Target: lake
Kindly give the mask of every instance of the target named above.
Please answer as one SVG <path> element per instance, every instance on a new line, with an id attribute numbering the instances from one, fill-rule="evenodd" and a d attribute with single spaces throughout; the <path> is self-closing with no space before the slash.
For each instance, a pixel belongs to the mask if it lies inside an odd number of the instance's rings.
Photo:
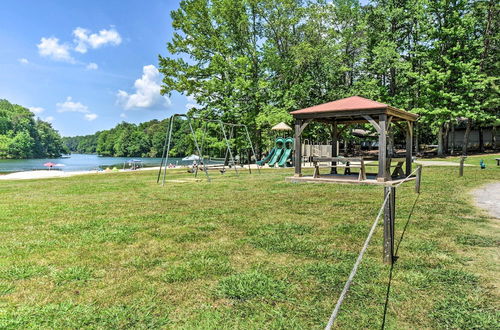
<path id="1" fill-rule="evenodd" d="M 55 167 L 55 169 L 59 169 L 65 171 L 79 171 L 94 170 L 97 168 L 105 169 L 107 167 L 111 167 L 115 166 L 120 169 L 123 168 L 123 163 L 133 159 L 141 160 L 146 167 L 159 166 L 161 162 L 161 158 L 124 157 L 103 157 L 92 154 L 71 154 L 69 157 L 44 159 L 0 159 L 0 172 L 12 172 L 38 170 L 47 169 L 43 164 L 49 162 L 65 165 L 60 167 Z M 181 158 L 175 158 L 169 157 L 169 163 L 183 165 L 187 165 L 193 163 L 190 161 L 182 161 Z"/>

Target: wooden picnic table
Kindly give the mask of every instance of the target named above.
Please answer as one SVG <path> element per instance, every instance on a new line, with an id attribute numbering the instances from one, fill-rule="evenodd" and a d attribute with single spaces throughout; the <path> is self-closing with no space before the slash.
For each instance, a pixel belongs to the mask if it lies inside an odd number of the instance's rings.
<path id="1" fill-rule="evenodd" d="M 366 180 L 366 166 L 378 166 L 377 161 L 367 163 L 366 160 L 360 157 L 313 157 L 314 172 L 313 177 L 316 178 L 320 177 L 320 168 L 333 168 L 332 174 L 337 174 L 337 168 L 344 168 L 344 174 L 347 175 L 351 174 L 351 168 L 359 168 L 358 181 Z M 390 172 L 391 163 L 396 163 L 392 176 L 404 176 L 405 174 L 402 167 L 406 160 L 406 158 L 388 158 L 387 164 L 388 172 Z M 327 162 L 330 164 L 321 164 Z"/>
<path id="2" fill-rule="evenodd" d="M 500 166 L 500 158 L 497 158 L 495 159 L 497 163 L 497 166 Z"/>

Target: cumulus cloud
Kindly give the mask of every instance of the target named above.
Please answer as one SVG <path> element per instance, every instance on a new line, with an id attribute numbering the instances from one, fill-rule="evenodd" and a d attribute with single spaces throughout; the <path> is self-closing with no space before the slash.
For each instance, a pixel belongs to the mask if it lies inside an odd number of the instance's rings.
<path id="1" fill-rule="evenodd" d="M 96 70 L 98 69 L 98 65 L 97 64 L 92 62 L 93 63 L 89 63 L 86 67 L 87 70 Z"/>
<path id="2" fill-rule="evenodd" d="M 17 60 L 22 64 L 29 64 L 29 60 L 25 58 L 21 58 Z"/>
<path id="3" fill-rule="evenodd" d="M 73 32 L 75 45 L 76 43 L 75 51 L 82 53 L 86 53 L 89 48 L 95 49 L 103 46 L 108 44 L 118 46 L 122 41 L 120 34 L 113 28 L 109 29 L 110 30 L 103 29 L 96 33 L 92 33 L 88 29 L 77 27 Z"/>
<path id="4" fill-rule="evenodd" d="M 91 121 L 95 120 L 98 116 L 97 114 L 92 113 L 88 113 L 84 115 L 84 118 L 89 121 Z"/>
<path id="5" fill-rule="evenodd" d="M 160 85 L 161 81 L 158 69 L 153 65 L 148 65 L 143 67 L 143 73 L 142 77 L 136 80 L 134 84 L 135 89 L 135 93 L 130 94 L 120 89 L 117 93 L 117 101 L 125 110 L 136 108 L 151 108 L 157 106 L 166 106 L 170 105 L 170 101 L 168 97 L 162 96 L 160 93 Z"/>
<path id="6" fill-rule="evenodd" d="M 56 105 L 58 109 L 58 112 L 72 112 L 89 113 L 88 107 L 79 102 L 75 102 L 73 101 L 71 96 L 68 96 L 65 102 L 61 103 L 57 103 Z"/>
<path id="7" fill-rule="evenodd" d="M 60 44 L 59 39 L 54 37 L 46 38 L 42 37 L 40 43 L 37 45 L 39 53 L 41 56 L 50 58 L 57 61 L 62 61 L 71 63 L 75 63 L 74 58 L 70 54 L 70 47 L 66 44 Z"/>
<path id="8" fill-rule="evenodd" d="M 44 110 L 45 112 L 45 109 L 41 107 L 29 107 L 28 109 L 32 112 L 36 114 L 39 114 L 43 112 Z"/>
<path id="9" fill-rule="evenodd" d="M 194 96 L 193 95 L 189 95 L 188 97 L 187 95 L 187 102 L 185 106 L 186 108 L 186 110 L 190 110 L 194 108 L 198 109 L 202 107 L 202 106 L 197 103 Z"/>
<path id="10" fill-rule="evenodd" d="M 42 120 L 50 123 L 52 123 L 54 121 L 54 117 L 53 116 L 50 116 L 46 117 Z"/>

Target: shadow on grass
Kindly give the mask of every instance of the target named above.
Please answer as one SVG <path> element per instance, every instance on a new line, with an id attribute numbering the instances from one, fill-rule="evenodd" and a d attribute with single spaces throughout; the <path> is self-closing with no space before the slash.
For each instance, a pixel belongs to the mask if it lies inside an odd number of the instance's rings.
<path id="1" fill-rule="evenodd" d="M 398 252 L 400 245 L 404 238 L 407 229 L 409 224 L 417 202 L 420 196 L 420 194 L 418 194 L 413 204 L 408 216 L 407 222 L 406 222 L 404 227 L 400 238 L 395 249 L 393 262 L 390 267 L 388 283 L 387 287 L 386 296 L 384 307 L 383 319 L 381 329 L 384 329 L 385 327 L 386 318 L 389 301 L 391 285 L 394 266 L 394 265 L 397 260 L 398 256 Z"/>

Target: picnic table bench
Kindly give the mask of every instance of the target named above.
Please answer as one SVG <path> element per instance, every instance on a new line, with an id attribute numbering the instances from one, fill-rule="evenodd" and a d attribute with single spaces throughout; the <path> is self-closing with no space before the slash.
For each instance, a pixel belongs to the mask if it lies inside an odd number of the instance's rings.
<path id="1" fill-rule="evenodd" d="M 344 174 L 347 175 L 351 174 L 351 168 L 359 168 L 358 181 L 366 180 L 366 166 L 378 166 L 378 164 L 374 162 L 366 163 L 366 160 L 360 157 L 356 158 L 334 157 L 313 157 L 313 162 L 314 170 L 313 177 L 316 178 L 320 177 L 320 168 L 330 168 L 334 169 L 332 173 L 337 174 L 336 168 L 344 168 Z M 387 164 L 390 173 L 391 163 L 396 163 L 392 176 L 404 176 L 405 174 L 402 167 L 406 160 L 405 158 L 389 158 Z M 330 164 L 323 164 L 327 162 Z"/>

